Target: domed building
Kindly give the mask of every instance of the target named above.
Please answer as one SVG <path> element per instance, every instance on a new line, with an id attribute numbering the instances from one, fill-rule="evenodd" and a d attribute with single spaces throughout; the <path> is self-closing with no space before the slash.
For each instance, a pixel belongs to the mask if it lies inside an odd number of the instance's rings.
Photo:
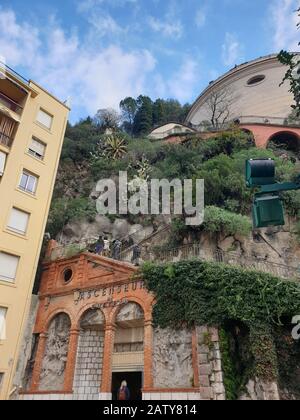
<path id="1" fill-rule="evenodd" d="M 210 82 L 209 86 L 198 97 L 188 115 L 185 123 L 198 131 L 216 131 L 226 128 L 234 122 L 246 131 L 250 131 L 254 136 L 257 147 L 266 147 L 270 140 L 281 142 L 286 141 L 299 147 L 300 135 L 299 125 L 292 121 L 287 121 L 292 112 L 293 96 L 290 91 L 290 85 L 288 81 L 282 82 L 288 67 L 281 64 L 276 55 L 269 55 L 237 66 L 214 81 Z"/>

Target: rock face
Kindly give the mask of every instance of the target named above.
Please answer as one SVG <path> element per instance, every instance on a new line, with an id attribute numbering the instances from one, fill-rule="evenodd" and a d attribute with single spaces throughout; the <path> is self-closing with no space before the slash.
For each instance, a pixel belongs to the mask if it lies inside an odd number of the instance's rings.
<path id="1" fill-rule="evenodd" d="M 182 329 L 178 331 L 169 328 L 165 329 L 157 328 L 154 332 L 153 366 L 153 374 L 155 387 L 160 388 L 189 388 L 192 386 L 193 378 L 192 355 L 192 333 L 186 329 Z"/>
<path id="2" fill-rule="evenodd" d="M 53 319 L 49 328 L 46 348 L 46 352 L 43 363 L 40 380 L 40 390 L 63 390 L 64 376 L 67 358 L 70 329 L 70 321 L 66 314 L 61 314 Z"/>
<path id="3" fill-rule="evenodd" d="M 142 225 L 138 224 L 131 225 L 126 219 L 117 219 L 112 223 L 109 218 L 105 216 L 97 215 L 94 222 L 90 223 L 86 221 L 79 221 L 71 223 L 65 226 L 63 230 L 56 239 L 62 244 L 73 243 L 88 239 L 97 240 L 100 235 L 107 235 L 114 239 L 125 239 L 129 236 L 131 236 L 134 242 L 138 243 L 153 233 L 154 229 L 152 225 L 144 227 Z"/>
<path id="4" fill-rule="evenodd" d="M 250 380 L 246 387 L 247 392 L 240 397 L 240 400 L 280 400 L 278 385 L 274 382 L 265 382 L 258 378 L 253 379 L 255 380 Z"/>

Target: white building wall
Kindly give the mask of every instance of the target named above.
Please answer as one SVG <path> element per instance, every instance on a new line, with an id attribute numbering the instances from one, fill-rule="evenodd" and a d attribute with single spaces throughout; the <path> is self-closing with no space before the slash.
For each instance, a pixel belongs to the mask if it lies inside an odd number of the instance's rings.
<path id="1" fill-rule="evenodd" d="M 275 56 L 272 56 L 240 66 L 228 73 L 209 86 L 198 99 L 195 103 L 187 119 L 186 123 L 191 123 L 196 126 L 206 120 L 210 120 L 211 113 L 207 109 L 206 102 L 212 91 L 216 90 L 220 91 L 227 89 L 232 92 L 234 101 L 230 108 L 231 112 L 230 119 L 247 116 L 274 117 L 274 121 L 269 122 L 276 122 L 276 118 L 282 117 L 285 118 L 291 113 L 291 106 L 293 102 L 293 95 L 289 92 L 290 84 L 287 82 L 280 86 L 286 72 L 287 68 L 280 63 Z M 265 80 L 255 85 L 249 86 L 247 83 L 251 78 L 260 75 L 265 75 Z"/>

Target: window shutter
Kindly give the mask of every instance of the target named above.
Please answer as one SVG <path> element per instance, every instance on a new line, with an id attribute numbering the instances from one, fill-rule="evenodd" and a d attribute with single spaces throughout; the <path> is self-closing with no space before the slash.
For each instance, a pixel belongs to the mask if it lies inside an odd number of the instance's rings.
<path id="1" fill-rule="evenodd" d="M 7 155 L 4 152 L 0 151 L 0 176 L 2 176 L 4 172 L 6 160 Z"/>
<path id="2" fill-rule="evenodd" d="M 6 317 L 7 309 L 5 308 L 0 307 L 0 340 L 5 340 L 6 338 Z"/>
<path id="3" fill-rule="evenodd" d="M 12 208 L 8 225 L 8 227 L 20 233 L 25 234 L 27 229 L 29 218 L 29 214 L 15 208 Z"/>
<path id="4" fill-rule="evenodd" d="M 19 261 L 19 257 L 4 253 L 5 252 L 0 252 L 0 280 L 2 280 L 13 283 L 16 277 L 16 274 Z"/>
<path id="5" fill-rule="evenodd" d="M 37 139 L 32 138 L 31 143 L 29 149 L 29 150 L 35 152 L 33 153 L 39 156 L 44 157 L 45 153 L 45 149 L 46 147 L 42 142 L 35 140 Z"/>
<path id="6" fill-rule="evenodd" d="M 51 115 L 40 109 L 37 116 L 37 121 L 43 125 L 47 128 L 50 129 L 52 124 L 53 117 Z"/>

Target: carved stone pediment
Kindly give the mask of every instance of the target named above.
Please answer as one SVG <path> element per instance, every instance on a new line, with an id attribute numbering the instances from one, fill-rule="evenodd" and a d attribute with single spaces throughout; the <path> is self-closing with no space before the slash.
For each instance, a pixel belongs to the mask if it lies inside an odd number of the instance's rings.
<path id="1" fill-rule="evenodd" d="M 91 257 L 88 261 L 88 267 L 87 276 L 90 281 L 95 282 L 99 284 L 104 283 L 108 283 L 116 281 L 128 280 L 129 277 L 136 271 L 127 265 L 121 262 L 113 261 L 109 261 L 103 258 L 98 258 L 92 259 Z"/>

